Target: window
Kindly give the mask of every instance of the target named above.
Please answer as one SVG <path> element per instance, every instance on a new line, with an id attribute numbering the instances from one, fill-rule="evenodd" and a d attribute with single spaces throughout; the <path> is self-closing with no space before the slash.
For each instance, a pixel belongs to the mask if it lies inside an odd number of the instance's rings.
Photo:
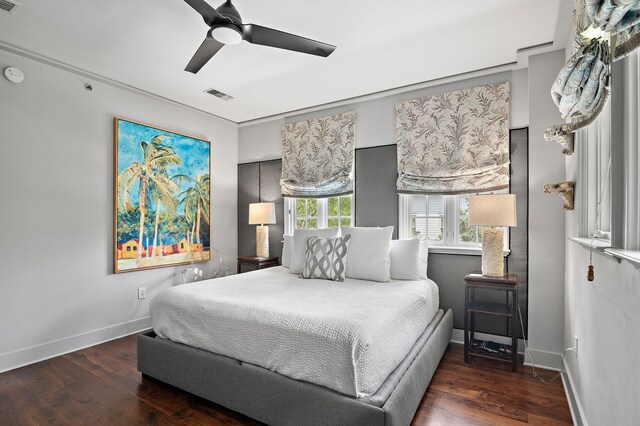
<path id="1" fill-rule="evenodd" d="M 295 228 L 318 228 L 318 199 L 295 199 Z"/>
<path id="2" fill-rule="evenodd" d="M 335 227 L 340 225 L 351 226 L 352 222 L 352 208 L 351 206 L 352 196 L 343 196 L 341 197 L 331 197 L 327 199 L 327 222 L 328 227 Z"/>
<path id="3" fill-rule="evenodd" d="M 353 204 L 351 195 L 346 196 L 312 199 L 294 198 L 285 198 L 285 234 L 293 234 L 294 229 L 301 228 L 318 228 L 335 227 L 340 225 L 351 226 L 353 222 Z"/>
<path id="4" fill-rule="evenodd" d="M 611 206 L 610 151 L 611 142 L 610 105 L 608 101 L 601 114 L 591 126 L 578 130 L 576 137 L 576 145 L 587 148 L 577 150 L 580 167 L 578 182 L 586 182 L 585 186 L 580 184 L 576 192 L 576 200 L 585 214 L 579 218 L 580 237 L 591 238 L 595 231 L 595 237 L 609 242 L 611 233 Z"/>
<path id="5" fill-rule="evenodd" d="M 470 194 L 460 195 L 412 195 L 400 194 L 400 209 L 399 232 L 400 238 L 410 238 L 416 236 L 429 239 L 431 248 L 438 249 L 452 249 L 459 252 L 467 251 L 480 253 L 480 248 L 482 241 L 482 236 L 480 227 L 469 225 L 469 200 Z M 508 250 L 508 240 L 505 227 L 505 250 Z M 508 191 L 496 191 L 505 193 Z"/>
<path id="6" fill-rule="evenodd" d="M 126 249 L 127 247 L 127 251 L 131 251 L 131 246 L 127 246 Z"/>

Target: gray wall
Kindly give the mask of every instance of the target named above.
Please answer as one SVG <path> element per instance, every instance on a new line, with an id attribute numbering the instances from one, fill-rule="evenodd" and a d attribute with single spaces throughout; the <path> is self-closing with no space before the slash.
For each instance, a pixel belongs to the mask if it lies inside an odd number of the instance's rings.
<path id="1" fill-rule="evenodd" d="M 84 77 L 0 50 L 0 67 L 17 66 L 26 74 L 25 82 L 15 85 L 0 77 L 0 138 L 2 149 L 0 157 L 0 221 L 3 230 L 0 239 L 0 371 L 69 351 L 149 327 L 149 302 L 154 295 L 173 284 L 173 267 L 112 275 L 113 237 L 113 119 L 115 115 L 206 138 L 212 142 L 212 246 L 221 251 L 229 266 L 234 267 L 237 250 L 236 224 L 237 220 L 237 125 L 163 100 L 92 81 L 93 91 L 88 93 L 83 87 Z M 147 288 L 147 299 L 137 300 L 137 287 Z"/>
<path id="2" fill-rule="evenodd" d="M 397 238 L 398 216 L 398 197 L 396 187 L 397 170 L 396 145 L 357 149 L 355 155 L 355 174 L 356 178 L 355 195 L 355 225 L 360 226 L 394 226 L 394 238 Z M 524 323 L 526 328 L 527 296 L 528 285 L 527 280 L 527 190 L 527 152 L 528 132 L 526 128 L 511 131 L 511 162 L 512 184 L 511 192 L 517 194 L 518 206 L 518 227 L 510 234 L 511 253 L 507 260 L 508 271 L 518 273 L 520 278 L 519 295 L 519 306 L 524 315 Z M 239 251 L 239 256 L 255 254 L 255 227 L 245 225 L 249 202 L 257 201 L 257 187 L 262 188 L 262 201 L 267 201 L 264 194 L 266 189 L 274 196 L 268 200 L 282 203 L 279 184 L 281 160 L 238 165 L 238 194 Z M 428 276 L 438 284 L 440 292 L 440 306 L 445 309 L 454 308 L 454 327 L 462 329 L 464 325 L 464 278 L 467 273 L 481 270 L 481 257 L 472 255 L 433 254 L 429 255 Z M 477 315 L 477 331 L 507 336 L 507 323 L 505 319 L 488 316 Z M 477 296 L 485 300 L 500 302 L 504 301 L 504 292 L 478 291 Z M 270 245 L 274 239 L 281 241 L 283 232 L 282 219 L 278 217 L 278 228 L 270 228 Z M 279 256 L 281 245 L 269 250 L 271 255 Z M 279 211 L 283 211 L 282 204 L 277 204 Z"/>
<path id="3" fill-rule="evenodd" d="M 345 111 L 356 111 L 356 149 L 396 144 L 395 113 L 395 105 L 398 101 L 481 85 L 506 81 L 511 82 L 510 107 L 510 128 L 517 128 L 529 126 L 528 81 L 527 68 L 515 71 L 499 73 L 442 84 L 435 83 L 430 87 L 391 95 L 371 100 L 359 101 L 355 99 L 353 103 L 344 106 L 323 108 L 317 111 L 265 121 L 261 120 L 256 124 L 242 124 L 239 129 L 239 164 L 281 158 L 281 130 L 284 123 L 315 118 Z"/>
<path id="4" fill-rule="evenodd" d="M 529 57 L 530 134 L 529 151 L 529 185 L 530 201 L 529 228 L 529 280 L 532 284 L 529 290 L 530 309 L 529 314 L 529 342 L 534 363 L 560 368 L 560 356 L 564 347 L 563 339 L 564 295 L 564 264 L 565 238 L 565 217 L 567 216 L 557 195 L 543 193 L 541 189 L 544 184 L 565 181 L 565 159 L 559 144 L 551 143 L 544 140 L 544 132 L 549 126 L 564 122 L 549 94 L 549 90 L 564 62 L 564 49 L 549 53 Z"/>

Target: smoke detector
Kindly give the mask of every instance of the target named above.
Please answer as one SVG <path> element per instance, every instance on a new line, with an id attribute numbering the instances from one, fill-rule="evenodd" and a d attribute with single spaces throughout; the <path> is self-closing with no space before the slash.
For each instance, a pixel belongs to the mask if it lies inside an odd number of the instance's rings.
<path id="1" fill-rule="evenodd" d="M 2 11 L 8 13 L 12 15 L 16 13 L 17 9 L 21 6 L 21 4 L 13 0 L 0 0 L 0 11 Z"/>
<path id="2" fill-rule="evenodd" d="M 21 70 L 15 67 L 9 67 L 4 70 L 4 74 L 7 79 L 8 80 L 13 83 L 19 83 L 23 82 L 24 78 L 24 75 Z"/>

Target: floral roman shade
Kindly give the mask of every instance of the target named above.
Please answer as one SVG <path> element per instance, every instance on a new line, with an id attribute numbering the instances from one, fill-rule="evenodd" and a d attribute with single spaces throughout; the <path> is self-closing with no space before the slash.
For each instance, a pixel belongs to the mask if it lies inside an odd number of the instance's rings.
<path id="1" fill-rule="evenodd" d="M 353 171 L 355 140 L 355 112 L 346 112 L 311 120 L 285 124 L 282 130 L 282 145 L 283 155 L 281 183 L 282 195 L 286 197 L 309 198 L 327 197 L 348 194 L 353 192 Z"/>
<path id="2" fill-rule="evenodd" d="M 396 105 L 396 125 L 398 170 L 397 189 L 400 193 L 443 194 L 472 193 L 507 188 L 509 184 L 509 81 L 399 102 Z"/>

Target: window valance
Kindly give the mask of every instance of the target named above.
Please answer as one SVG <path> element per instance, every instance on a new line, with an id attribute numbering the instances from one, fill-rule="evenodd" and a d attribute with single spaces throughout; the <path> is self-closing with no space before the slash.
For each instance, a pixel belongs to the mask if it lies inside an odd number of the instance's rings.
<path id="1" fill-rule="evenodd" d="M 396 126 L 398 171 L 397 190 L 401 193 L 446 194 L 473 193 L 507 188 L 509 184 L 509 81 L 399 102 L 396 105 Z"/>
<path id="2" fill-rule="evenodd" d="M 610 70 L 610 56 L 609 45 L 606 40 L 580 38 L 580 48 L 562 68 L 551 89 L 552 98 L 558 107 L 563 118 L 584 118 L 597 116 L 608 96 L 608 81 Z"/>
<path id="3" fill-rule="evenodd" d="M 640 0 L 586 0 L 586 12 L 594 26 L 617 37 L 613 54 L 614 59 L 618 59 L 628 54 L 640 45 Z"/>
<path id="4" fill-rule="evenodd" d="M 550 127 L 546 132 L 545 139 L 559 142 L 565 146 L 563 153 L 572 155 L 573 132 L 589 125 L 600 115 L 608 98 L 609 92 L 609 82 L 612 62 L 623 58 L 640 46 L 640 0 L 574 0 L 575 10 L 573 28 L 576 42 L 573 56 L 562 68 L 550 92 L 564 119 L 571 119 L 571 123 L 564 123 Z"/>
<path id="5" fill-rule="evenodd" d="M 282 150 L 283 154 L 281 184 L 282 193 L 283 197 L 314 198 L 334 196 L 348 194 L 353 192 L 353 171 L 355 140 L 355 112 L 346 112 L 316 119 L 286 124 L 282 127 Z"/>

